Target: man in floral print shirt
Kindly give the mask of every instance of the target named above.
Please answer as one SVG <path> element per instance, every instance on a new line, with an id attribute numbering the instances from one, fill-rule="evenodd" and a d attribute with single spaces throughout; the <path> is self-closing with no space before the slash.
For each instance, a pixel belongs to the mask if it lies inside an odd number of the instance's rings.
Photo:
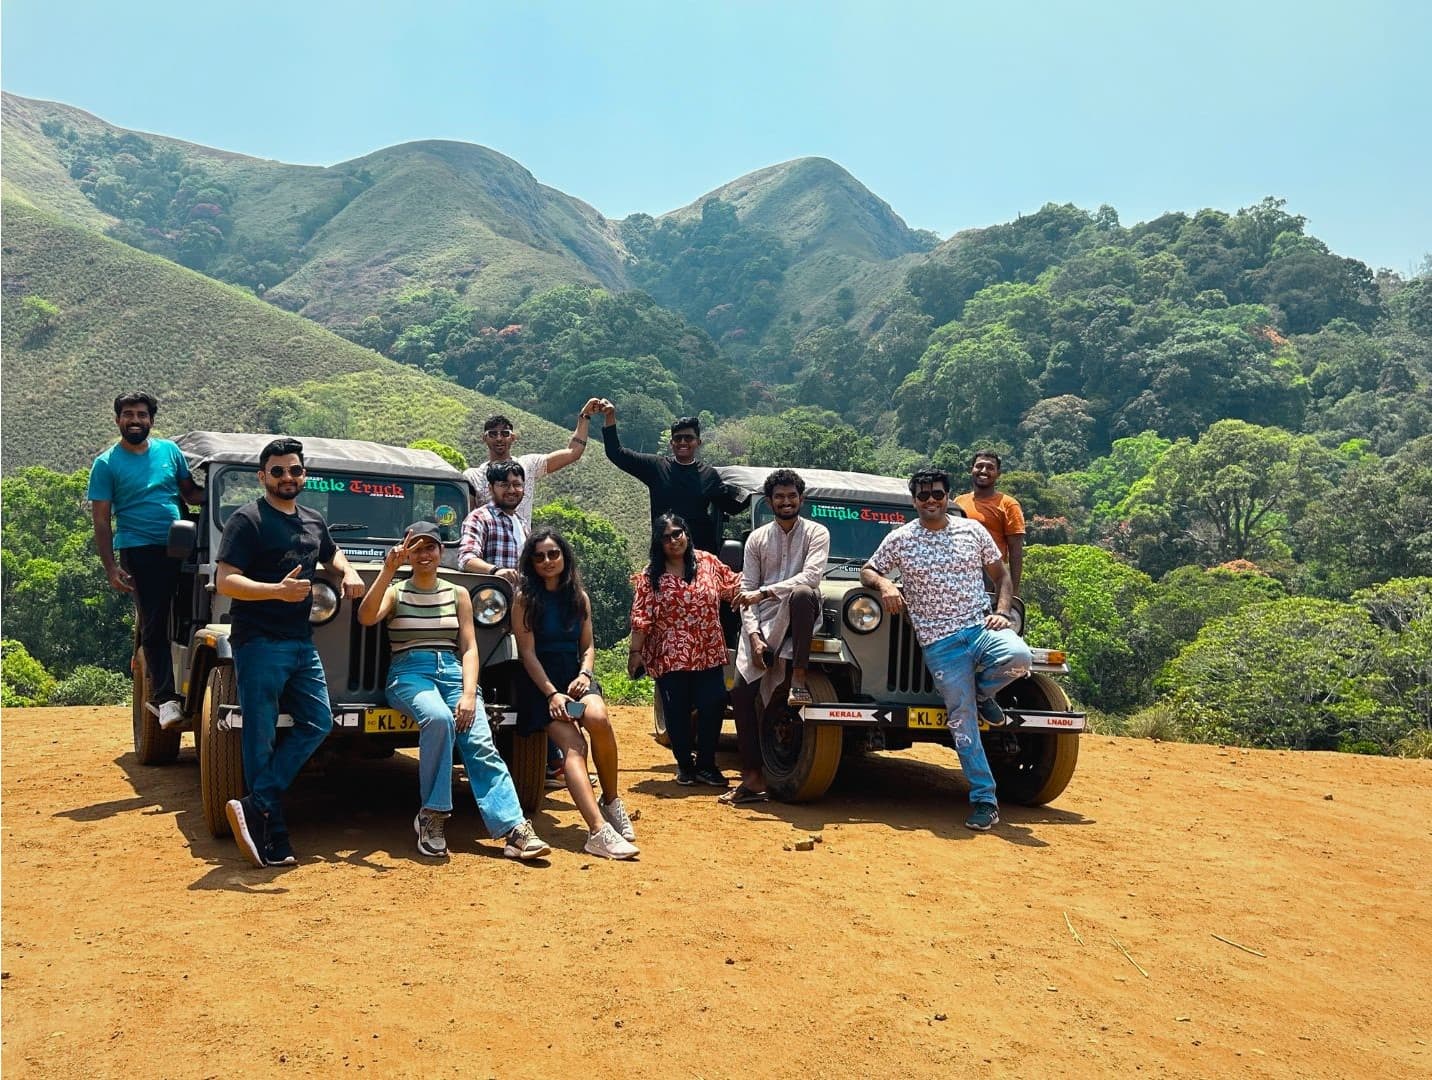
<path id="1" fill-rule="evenodd" d="M 892 615 L 907 611 L 936 687 L 945 701 L 948 725 L 970 789 L 972 811 L 965 825 L 984 832 L 999 822 L 995 783 L 980 737 L 977 720 L 982 716 L 990 726 L 1002 726 L 1007 719 L 993 698 L 1000 688 L 1028 673 L 1033 656 L 1011 625 L 1012 583 L 993 538 L 979 522 L 947 515 L 950 479 L 942 470 L 927 469 L 916 472 L 908 484 L 919 518 L 888 534 L 860 572 L 862 583 L 879 592 L 883 608 Z M 987 574 L 998 594 L 994 611 L 989 611 L 983 577 Z M 885 576 L 898 567 L 902 585 L 898 586 Z"/>

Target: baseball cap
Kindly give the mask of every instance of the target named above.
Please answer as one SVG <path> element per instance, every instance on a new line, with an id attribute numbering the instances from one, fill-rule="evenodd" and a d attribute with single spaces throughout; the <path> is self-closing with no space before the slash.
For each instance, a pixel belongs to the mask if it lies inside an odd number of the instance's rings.
<path id="1" fill-rule="evenodd" d="M 438 525 L 432 521 L 422 520 L 414 523 L 407 528 L 405 535 L 405 542 L 410 542 L 415 539 L 420 538 L 430 539 L 441 546 L 442 538 Z"/>

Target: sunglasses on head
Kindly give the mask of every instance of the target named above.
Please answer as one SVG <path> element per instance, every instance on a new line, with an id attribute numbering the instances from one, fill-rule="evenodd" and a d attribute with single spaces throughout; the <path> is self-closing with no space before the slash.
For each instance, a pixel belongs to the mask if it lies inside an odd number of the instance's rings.
<path id="1" fill-rule="evenodd" d="M 538 550 L 534 550 L 531 556 L 534 563 L 549 562 L 547 561 L 556 562 L 562 558 L 562 553 L 560 549 L 555 549 Z"/>
<path id="2" fill-rule="evenodd" d="M 942 489 L 927 489 L 915 492 L 914 498 L 917 502 L 942 501 L 947 497 L 948 492 Z"/>
<path id="3" fill-rule="evenodd" d="M 268 475 L 275 479 L 280 479 L 287 475 L 293 478 L 297 478 L 303 476 L 306 472 L 306 467 L 300 464 L 286 467 L 278 466 L 270 466 L 267 470 Z"/>
<path id="4" fill-rule="evenodd" d="M 682 539 L 686 534 L 686 529 L 675 528 L 670 531 L 663 533 L 662 539 L 665 543 Z"/>

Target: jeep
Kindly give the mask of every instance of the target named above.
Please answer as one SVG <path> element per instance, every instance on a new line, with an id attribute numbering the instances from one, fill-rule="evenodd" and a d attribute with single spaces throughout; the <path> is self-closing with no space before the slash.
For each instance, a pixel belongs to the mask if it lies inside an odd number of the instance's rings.
<path id="1" fill-rule="evenodd" d="M 808 684 L 815 703 L 796 710 L 775 702 L 765 710 L 759 730 L 764 772 L 771 795 L 788 802 L 820 799 L 833 781 L 844 757 L 877 750 L 901 750 L 922 742 L 950 743 L 944 705 L 925 666 L 922 651 L 907 616 L 886 614 L 876 593 L 861 584 L 858 572 L 886 534 L 916 517 L 906 482 L 876 475 L 798 468 L 806 485 L 801 514 L 829 528 L 832 546 L 821 585 L 822 613 L 813 637 Z M 996 698 L 1012 722 L 1004 728 L 990 729 L 981 721 L 982 737 L 1002 800 L 1039 806 L 1055 799 L 1067 787 L 1077 763 L 1080 733 L 1086 730 L 1086 715 L 1075 711 L 1054 676 L 1068 673 L 1067 657 L 1057 650 L 1035 649 L 1031 673 L 1005 687 Z M 774 519 L 762 491 L 769 469 L 741 466 L 717 467 L 725 483 L 749 496 L 749 529 L 740 529 L 740 517 L 728 523 L 742 535 Z M 734 684 L 734 658 L 739 622 L 726 611 L 725 626 L 729 658 L 727 683 Z M 719 557 L 736 571 L 742 569 L 743 541 L 727 539 Z M 1024 606 L 1018 597 L 1013 600 L 1014 630 L 1023 634 Z M 659 742 L 668 742 L 658 698 L 655 734 Z M 962 513 L 951 501 L 950 513 Z"/>
<path id="2" fill-rule="evenodd" d="M 471 592 L 481 663 L 481 683 L 486 709 L 525 811 L 532 812 L 543 794 L 546 736 L 516 736 L 513 685 L 519 661 L 510 627 L 511 587 L 499 578 L 455 570 L 461 523 L 468 509 L 470 490 L 462 474 L 434 453 L 360 441 L 303 438 L 308 474 L 300 501 L 324 513 L 334 540 L 368 586 L 376 579 L 387 551 L 403 539 L 407 524 L 422 518 L 437 522 L 445 548 L 441 576 Z M 136 647 L 133 660 L 133 736 L 136 758 L 145 765 L 166 764 L 176 759 L 183 731 L 192 730 L 199 765 L 201 804 L 206 825 L 215 837 L 229 833 L 224 804 L 244 794 L 240 710 L 230 642 L 230 599 L 215 592 L 216 554 L 225 523 L 236 508 L 263 495 L 256 464 L 269 435 L 193 432 L 176 439 L 203 491 L 202 507 L 171 526 L 168 554 L 183 561 L 170 624 L 170 648 L 185 719 L 180 727 L 165 732 L 146 706 L 148 688 L 142 650 Z M 339 577 L 322 567 L 313 584 L 313 636 L 326 672 L 335 725 L 321 750 L 322 755 L 390 756 L 396 748 L 417 746 L 418 730 L 415 719 L 387 706 L 384 692 L 389 659 L 386 628 L 361 626 L 356 617 L 358 601 L 342 600 Z M 280 729 L 293 724 L 287 715 L 280 717 Z"/>

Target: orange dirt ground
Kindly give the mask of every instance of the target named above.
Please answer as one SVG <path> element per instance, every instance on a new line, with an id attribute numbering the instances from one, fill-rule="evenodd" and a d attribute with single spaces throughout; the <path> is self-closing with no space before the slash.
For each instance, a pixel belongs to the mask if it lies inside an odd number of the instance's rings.
<path id="1" fill-rule="evenodd" d="M 637 864 L 611 864 L 583 855 L 581 822 L 565 792 L 549 794 L 535 823 L 556 850 L 548 862 L 518 866 L 475 837 L 479 820 L 464 786 L 448 831 L 455 855 L 446 865 L 421 860 L 413 848 L 414 758 L 340 765 L 298 779 L 288 809 L 300 866 L 256 871 L 204 831 L 189 740 L 176 766 L 142 768 L 130 753 L 127 709 L 7 710 L 3 721 L 3 1066 L 6 1077 L 451 1076 L 711 1077 L 742 1076 L 1201 1076 L 1428 1077 L 1432 1059 L 1432 762 L 1234 750 L 1088 736 L 1071 788 L 1050 808 L 1009 808 L 993 835 L 972 835 L 960 825 L 968 807 L 952 753 L 936 746 L 874 757 L 847 769 L 821 803 L 736 810 L 716 806 L 709 789 L 676 787 L 669 755 L 650 740 L 646 710 L 616 709 L 623 782 L 643 853 Z M 815 831 L 824 839 L 810 852 L 784 849 Z"/>

